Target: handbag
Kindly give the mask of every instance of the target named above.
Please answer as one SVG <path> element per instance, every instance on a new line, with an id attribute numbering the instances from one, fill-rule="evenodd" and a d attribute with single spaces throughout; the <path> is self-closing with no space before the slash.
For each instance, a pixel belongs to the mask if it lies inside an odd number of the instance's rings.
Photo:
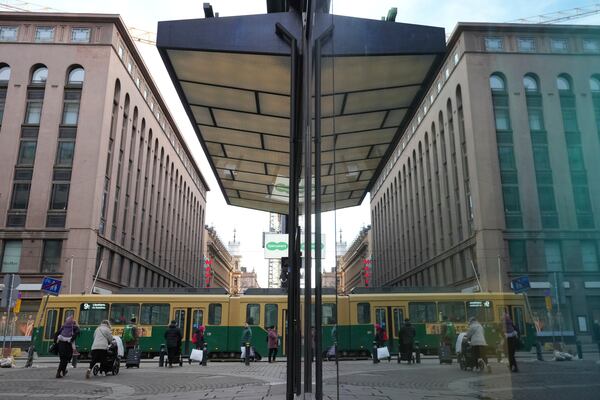
<path id="1" fill-rule="evenodd" d="M 383 346 L 385 347 L 378 348 L 377 351 L 377 357 L 378 359 L 382 359 L 390 357 L 389 351 L 387 346 Z"/>
<path id="2" fill-rule="evenodd" d="M 189 359 L 193 361 L 201 362 L 203 358 L 203 351 L 198 349 L 193 349 L 191 352 Z"/>
<path id="3" fill-rule="evenodd" d="M 58 354 L 58 347 L 57 343 L 52 343 L 48 349 L 49 353 L 56 355 Z"/>

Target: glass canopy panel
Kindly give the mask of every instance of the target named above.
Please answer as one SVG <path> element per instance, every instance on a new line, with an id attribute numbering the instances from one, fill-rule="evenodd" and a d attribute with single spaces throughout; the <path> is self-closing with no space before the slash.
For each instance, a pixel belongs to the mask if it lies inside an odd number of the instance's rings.
<path id="1" fill-rule="evenodd" d="M 322 135 L 330 135 L 334 133 L 333 129 L 335 128 L 335 133 L 353 132 L 379 129 L 382 125 L 387 112 L 381 110 L 380 112 L 376 112 L 348 115 L 344 115 L 333 118 L 334 117 L 326 118 L 322 118 L 321 124 Z"/>
<path id="2" fill-rule="evenodd" d="M 267 135 L 263 135 L 264 148 L 268 150 L 272 150 L 284 152 L 289 152 L 290 142 L 289 138 L 280 137 Z"/>
<path id="3" fill-rule="evenodd" d="M 290 112 L 290 97 L 286 96 L 268 93 L 258 92 L 258 102 L 260 113 L 267 115 L 279 116 L 289 118 Z"/>
<path id="4" fill-rule="evenodd" d="M 187 98 L 191 105 L 200 105 L 219 108 L 232 109 L 249 112 L 256 113 L 257 111 L 255 92 L 246 90 L 242 90 L 203 84 L 187 82 L 182 82 L 182 88 Z"/>
<path id="5" fill-rule="evenodd" d="M 414 84 L 414 86 L 401 87 L 378 90 L 367 91 L 351 93 L 347 94 L 344 110 L 345 114 L 359 113 L 385 109 L 392 109 L 405 108 L 409 107 L 412 101 L 421 87 Z"/>
<path id="6" fill-rule="evenodd" d="M 267 185 L 262 185 L 254 183 L 242 182 L 226 180 L 223 180 L 222 183 L 225 188 L 243 190 L 258 193 L 269 194 Z"/>
<path id="7" fill-rule="evenodd" d="M 245 172 L 234 172 L 233 175 L 229 174 L 228 176 L 226 175 L 223 176 L 224 179 L 232 179 L 236 181 L 241 181 L 246 182 L 263 184 L 268 185 L 274 185 L 276 180 L 275 176 L 256 174 L 249 173 Z M 221 176 L 221 172 L 219 175 Z"/>
<path id="8" fill-rule="evenodd" d="M 275 135 L 284 136 L 289 136 L 289 119 L 255 114 L 216 109 L 214 109 L 213 113 L 217 126 L 236 129 L 244 131 L 251 131 L 259 133 L 263 132 Z"/>
<path id="9" fill-rule="evenodd" d="M 212 157 L 212 159 L 216 167 L 216 168 L 220 168 L 227 169 L 234 171 L 242 171 L 254 173 L 264 173 L 264 164 L 255 162 L 239 160 L 217 157 Z"/>
<path id="10" fill-rule="evenodd" d="M 268 175 L 276 176 L 281 177 L 289 177 L 289 167 L 285 166 L 286 167 L 277 165 L 267 164 L 267 171 Z"/>
<path id="11" fill-rule="evenodd" d="M 255 133 L 215 127 L 201 127 L 204 140 L 207 141 L 229 144 L 243 144 L 250 147 L 261 148 L 262 146 L 260 134 Z"/>
<path id="12" fill-rule="evenodd" d="M 396 129 L 378 129 L 380 130 L 375 130 L 337 135 L 336 148 L 339 149 L 368 145 L 381 144 L 388 144 L 393 139 Z M 324 138 L 323 142 L 330 138 Z M 325 148 L 322 150 L 330 150 Z"/>
<path id="13" fill-rule="evenodd" d="M 289 161 L 289 156 L 287 153 L 263 150 L 229 145 L 224 145 L 228 157 L 261 162 L 267 162 L 273 164 L 287 165 Z"/>
<path id="14" fill-rule="evenodd" d="M 210 112 L 209 108 L 205 107 L 197 106 L 191 106 L 191 109 L 197 124 L 206 125 L 214 125 L 214 122 L 210 113 Z"/>
<path id="15" fill-rule="evenodd" d="M 405 116 L 407 112 L 408 111 L 403 109 L 401 110 L 391 110 L 388 114 L 384 124 L 383 127 L 387 128 L 390 127 L 396 127 L 400 125 Z"/>
<path id="16" fill-rule="evenodd" d="M 223 157 L 225 156 L 222 145 L 218 143 L 208 142 L 206 142 L 206 146 L 209 152 L 212 156 L 219 156 Z"/>

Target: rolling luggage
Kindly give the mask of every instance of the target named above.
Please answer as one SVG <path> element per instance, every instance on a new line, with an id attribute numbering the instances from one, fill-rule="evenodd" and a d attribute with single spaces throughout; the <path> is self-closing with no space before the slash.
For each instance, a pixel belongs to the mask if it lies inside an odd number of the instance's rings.
<path id="1" fill-rule="evenodd" d="M 441 344 L 439 348 L 439 363 L 441 364 L 445 363 L 448 364 L 452 364 L 453 361 L 450 346 L 446 344 Z"/>
<path id="2" fill-rule="evenodd" d="M 141 355 L 141 351 L 138 346 L 133 348 L 130 348 L 127 354 L 126 363 L 125 365 L 127 369 L 128 368 L 135 367 L 139 368 L 140 366 Z"/>

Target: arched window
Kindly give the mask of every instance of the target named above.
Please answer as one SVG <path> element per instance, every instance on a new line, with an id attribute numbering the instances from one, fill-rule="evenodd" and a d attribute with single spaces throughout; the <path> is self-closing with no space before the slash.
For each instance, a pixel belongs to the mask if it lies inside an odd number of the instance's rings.
<path id="1" fill-rule="evenodd" d="M 600 77 L 598 76 L 592 76 L 590 79 L 589 84 L 590 82 L 590 90 L 595 93 L 600 93 Z M 0 76 L 1 74 L 1 69 L 0 71 Z"/>
<path id="2" fill-rule="evenodd" d="M 506 91 L 506 87 L 504 78 L 498 74 L 496 73 L 495 73 L 490 76 L 490 87 L 492 91 Z"/>
<path id="3" fill-rule="evenodd" d="M 524 76 L 523 81 L 523 85 L 525 89 L 526 92 L 537 92 L 539 91 L 539 87 L 538 82 L 536 77 L 530 74 L 528 74 Z"/>
<path id="4" fill-rule="evenodd" d="M 557 89 L 560 91 L 571 91 L 571 85 L 569 77 L 563 74 L 564 75 L 559 75 L 557 78 L 556 85 L 557 83 Z"/>
<path id="5" fill-rule="evenodd" d="M 43 84 L 46 82 L 48 75 L 48 69 L 44 66 L 40 66 L 36 68 L 35 68 L 32 74 L 31 81 L 32 84 Z"/>
<path id="6" fill-rule="evenodd" d="M 2 65 L 4 66 L 0 66 L 0 82 L 5 82 L 9 81 L 11 72 L 11 68 L 7 65 Z"/>
<path id="7" fill-rule="evenodd" d="M 68 75 L 67 82 L 68 84 L 75 85 L 81 85 L 84 81 L 85 76 L 85 72 L 83 68 L 81 67 L 76 67 L 71 69 Z"/>

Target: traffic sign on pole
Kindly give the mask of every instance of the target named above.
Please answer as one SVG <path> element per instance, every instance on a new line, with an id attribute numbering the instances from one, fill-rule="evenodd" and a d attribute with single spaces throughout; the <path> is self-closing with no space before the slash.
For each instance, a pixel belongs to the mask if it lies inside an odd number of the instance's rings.
<path id="1" fill-rule="evenodd" d="M 511 284 L 511 286 L 515 294 L 523 293 L 527 291 L 531 288 L 529 278 L 528 276 L 523 276 L 512 279 Z"/>
<path id="2" fill-rule="evenodd" d="M 19 275 L 13 274 L 6 274 L 4 277 L 4 288 L 2 292 L 2 296 L 0 304 L 0 308 L 10 307 L 12 308 L 18 296 L 18 292 L 17 287 L 21 284 L 21 279 Z"/>
<path id="3" fill-rule="evenodd" d="M 62 281 L 54 278 L 48 277 L 44 277 L 42 283 L 41 287 L 41 291 L 46 294 L 57 296 L 59 295 L 62 283 Z"/>

